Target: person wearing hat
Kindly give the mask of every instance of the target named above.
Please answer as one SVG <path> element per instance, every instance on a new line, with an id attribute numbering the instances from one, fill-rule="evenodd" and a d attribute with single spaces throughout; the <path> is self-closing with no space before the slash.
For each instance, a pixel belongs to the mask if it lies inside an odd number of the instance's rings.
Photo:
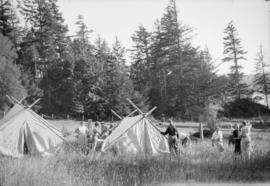
<path id="1" fill-rule="evenodd" d="M 222 132 L 219 127 L 216 127 L 214 132 L 212 136 L 212 144 L 213 148 L 215 145 L 221 153 L 222 152 L 224 151 L 223 144 L 223 136 Z"/>
<path id="2" fill-rule="evenodd" d="M 173 120 L 169 120 L 169 125 L 166 130 L 165 132 L 161 132 L 162 135 L 167 135 L 168 133 L 168 140 L 169 148 L 171 153 L 178 154 L 178 146 L 177 139 L 179 139 L 179 134 L 176 127 L 172 121 Z"/>
<path id="3" fill-rule="evenodd" d="M 250 159 L 251 153 L 251 130 L 252 126 L 251 124 L 247 124 L 247 122 L 243 121 L 242 123 L 243 125 L 241 129 L 241 148 L 243 155 L 249 159 Z"/>

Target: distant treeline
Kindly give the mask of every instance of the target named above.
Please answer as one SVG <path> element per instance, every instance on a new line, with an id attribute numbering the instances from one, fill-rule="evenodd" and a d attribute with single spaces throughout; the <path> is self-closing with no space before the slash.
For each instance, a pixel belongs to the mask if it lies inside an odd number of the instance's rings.
<path id="1" fill-rule="evenodd" d="M 222 106 L 230 101 L 248 96 L 253 92 L 241 81 L 243 76 L 239 60 L 245 60 L 244 56 L 245 52 L 242 47 L 235 27 L 231 21 L 224 32 L 224 62 L 232 62 L 232 72 L 227 76 L 218 76 L 216 67 L 207 48 L 201 49 L 192 45 L 191 41 L 193 32 L 192 28 L 180 21 L 174 0 L 169 2 L 161 18 L 154 23 L 154 29 L 150 31 L 140 24 L 132 36 L 133 46 L 128 57 L 132 65 L 127 65 L 126 49 L 122 46 L 120 41 L 116 38 L 112 47 L 108 46 L 105 40 L 99 37 L 93 43 L 89 40 L 92 31 L 84 22 L 83 16 L 79 15 L 76 23 L 77 31 L 74 36 L 68 36 L 68 27 L 64 24 L 64 20 L 57 4 L 57 0 L 17 0 L 16 7 L 8 0 L 1 0 L 0 8 L 0 110 L 6 110 L 10 104 L 4 95 L 8 94 L 18 98 L 27 96 L 26 102 L 30 103 L 41 97 L 41 101 L 35 108 L 38 112 L 48 115 L 69 115 L 74 117 L 84 115 L 89 118 L 107 119 L 112 117 L 111 108 L 123 116 L 127 115 L 132 109 L 125 98 L 130 98 L 141 108 L 147 109 L 152 106 L 157 106 L 157 110 L 153 114 L 159 117 L 169 117 L 189 119 L 197 119 L 212 102 Z M 264 58 L 258 54 L 258 71 L 257 86 L 263 94 L 268 92 L 268 77 L 266 73 L 262 73 Z M 19 20 L 18 13 L 21 15 Z"/>

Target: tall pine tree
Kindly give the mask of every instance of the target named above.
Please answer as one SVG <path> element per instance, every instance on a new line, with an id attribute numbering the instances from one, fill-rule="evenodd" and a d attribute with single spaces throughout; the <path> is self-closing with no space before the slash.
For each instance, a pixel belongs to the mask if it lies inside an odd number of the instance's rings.
<path id="1" fill-rule="evenodd" d="M 256 72 L 254 82 L 255 87 L 255 91 L 257 91 L 263 94 L 265 98 L 265 102 L 267 107 L 269 108 L 268 97 L 270 85 L 270 81 L 269 72 L 267 72 L 267 68 L 268 66 L 266 62 L 265 61 L 265 53 L 263 52 L 262 45 L 260 45 L 259 50 L 257 54 L 256 61 Z"/>
<path id="2" fill-rule="evenodd" d="M 146 29 L 146 28 L 141 25 L 140 25 L 138 29 L 132 36 L 132 41 L 134 42 L 134 46 L 133 46 L 131 58 L 132 62 L 131 71 L 131 76 L 133 83 L 134 81 L 134 86 L 135 90 L 141 92 L 144 96 L 148 96 L 149 86 L 150 71 L 149 71 L 151 63 L 151 54 L 150 50 L 151 44 L 151 33 L 149 33 Z"/>
<path id="3" fill-rule="evenodd" d="M 21 61 L 20 63 L 24 66 L 27 71 L 31 71 L 35 80 L 41 79 L 41 84 L 38 80 L 36 83 L 43 91 L 43 97 L 42 102 L 43 108 L 42 112 L 52 112 L 56 113 L 63 112 L 69 112 L 70 105 L 72 104 L 69 98 L 71 97 L 73 88 L 72 82 L 73 64 L 74 62 L 70 53 L 69 41 L 66 37 L 67 27 L 63 25 L 64 20 L 57 6 L 57 0 L 46 0 L 42 1 L 38 0 L 26 0 L 19 2 L 20 11 L 29 27 L 26 35 L 21 45 L 22 50 L 20 51 Z"/>
<path id="4" fill-rule="evenodd" d="M 14 61 L 17 57 L 17 55 L 12 43 L 9 39 L 10 38 L 3 36 L 0 32 L 0 86 L 0 110 L 5 110 L 9 102 L 10 101 L 6 100 L 6 95 L 10 95 L 15 97 L 19 99 L 20 98 L 27 95 L 26 91 L 22 85 L 21 78 L 21 73 L 20 69 L 16 64 L 15 66 Z"/>
<path id="5" fill-rule="evenodd" d="M 225 33 L 225 37 L 223 38 L 224 42 L 224 50 L 223 52 L 226 57 L 222 58 L 224 62 L 232 62 L 230 75 L 231 83 L 230 87 L 232 96 L 234 96 L 238 99 L 240 99 L 242 95 L 246 93 L 247 89 L 247 85 L 245 85 L 242 81 L 243 77 L 243 73 L 241 73 L 242 66 L 240 65 L 240 61 L 246 60 L 247 59 L 243 56 L 247 53 L 242 47 L 240 38 L 238 37 L 238 33 L 232 21 L 227 25 L 227 26 L 224 32 Z"/>
<path id="6" fill-rule="evenodd" d="M 209 52 L 202 52 L 197 48 L 193 47 L 190 42 L 190 35 L 192 29 L 180 22 L 178 18 L 178 14 L 175 1 L 171 0 L 166 8 L 164 13 L 161 19 L 156 21 L 154 27 L 154 31 L 150 33 L 144 28 L 140 26 L 138 31 L 132 36 L 134 42 L 132 64 L 131 70 L 136 90 L 140 90 L 141 94 L 144 90 L 148 90 L 145 96 L 149 98 L 150 105 L 158 107 L 156 114 L 160 116 L 164 114 L 168 116 L 179 117 L 190 117 L 203 108 L 209 103 L 211 97 L 214 98 L 216 94 L 212 85 L 216 80 L 216 76 L 211 65 L 211 61 Z"/>

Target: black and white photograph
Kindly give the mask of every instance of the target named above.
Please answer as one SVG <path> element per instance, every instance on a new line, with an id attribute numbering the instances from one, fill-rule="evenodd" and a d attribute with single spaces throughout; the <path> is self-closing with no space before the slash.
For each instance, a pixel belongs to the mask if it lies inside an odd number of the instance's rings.
<path id="1" fill-rule="evenodd" d="M 209 186 L 262 186 L 270 185 L 270 0 L 0 0 L 0 186 Z"/>

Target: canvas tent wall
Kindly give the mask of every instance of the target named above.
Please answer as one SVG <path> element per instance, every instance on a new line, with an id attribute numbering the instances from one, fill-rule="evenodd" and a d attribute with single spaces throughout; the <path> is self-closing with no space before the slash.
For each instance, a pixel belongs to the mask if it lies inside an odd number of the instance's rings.
<path id="1" fill-rule="evenodd" d="M 136 115 L 138 116 L 124 118 L 111 134 L 111 135 L 106 138 L 104 142 L 102 147 L 102 151 L 106 151 L 114 146 L 120 154 L 138 154 L 153 155 L 157 155 L 163 153 L 169 153 L 169 149 L 167 140 L 156 128 L 144 115 Z"/>
<path id="2" fill-rule="evenodd" d="M 14 116 L 19 112 L 23 110 L 24 110 L 24 106 L 23 106 L 19 104 L 15 104 L 6 114 L 2 119 L 1 121 L 0 119 L 0 126 L 8 120 Z"/>
<path id="3" fill-rule="evenodd" d="M 25 108 L 21 105 L 15 105 L 15 109 L 19 108 L 23 110 L 20 111 L 14 109 L 10 111 L 10 116 L 3 121 L 0 126 L 0 153 L 4 155 L 15 157 L 21 157 L 25 155 L 27 149 L 28 153 L 34 155 L 45 155 L 54 153 L 59 147 L 63 143 L 62 136 L 60 131 L 54 128 L 45 120 L 29 108 Z"/>

